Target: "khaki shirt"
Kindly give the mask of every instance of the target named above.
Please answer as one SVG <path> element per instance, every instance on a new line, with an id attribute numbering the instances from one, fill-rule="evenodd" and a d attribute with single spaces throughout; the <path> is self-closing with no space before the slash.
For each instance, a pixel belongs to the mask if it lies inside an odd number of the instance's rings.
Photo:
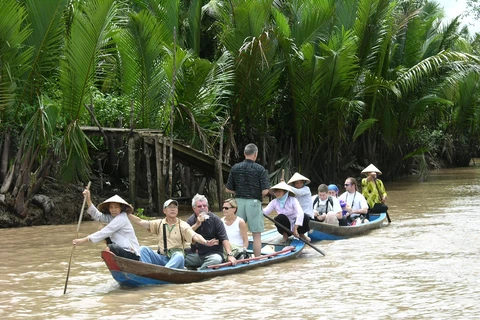
<path id="1" fill-rule="evenodd" d="M 167 249 L 183 249 L 186 247 L 185 243 L 191 243 L 193 238 L 196 233 L 189 224 L 177 218 L 177 222 L 175 224 L 171 225 L 168 224 L 165 219 L 159 219 L 150 221 L 149 232 L 158 235 L 158 246 L 161 254 L 167 254 L 163 252 L 165 247 L 164 245 L 163 226 L 165 224 L 166 237 L 167 241 Z"/>

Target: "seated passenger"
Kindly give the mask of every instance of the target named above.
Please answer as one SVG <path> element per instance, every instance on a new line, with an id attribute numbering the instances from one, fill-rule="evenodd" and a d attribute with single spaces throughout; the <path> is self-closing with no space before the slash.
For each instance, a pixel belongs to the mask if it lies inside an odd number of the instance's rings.
<path id="1" fill-rule="evenodd" d="M 224 224 L 218 216 L 209 210 L 208 200 L 204 195 L 196 194 L 192 200 L 192 204 L 193 214 L 187 219 L 187 223 L 192 226 L 193 230 L 208 240 L 215 239 L 217 244 L 213 246 L 209 247 L 202 245 L 195 246 L 193 252 L 187 253 L 185 260 L 185 266 L 190 269 L 196 268 L 199 270 L 207 269 L 211 265 L 220 264 L 224 262 L 224 251 L 227 251 L 227 259 L 232 265 L 236 265 L 236 260 L 232 251 L 226 230 Z"/>
<path id="2" fill-rule="evenodd" d="M 347 215 L 347 212 L 345 208 L 346 207 L 346 203 L 342 200 L 340 201 L 339 201 L 341 209 L 342 209 L 342 219 L 338 219 L 339 223 L 339 226 L 348 226 L 347 218 L 346 213 Z M 339 194 L 339 189 L 336 184 L 332 184 L 328 185 L 328 195 L 332 197 L 338 198 Z"/>
<path id="3" fill-rule="evenodd" d="M 334 184 L 329 184 L 328 187 L 328 195 L 332 197 L 338 198 L 339 192 L 339 188 Z"/>
<path id="4" fill-rule="evenodd" d="M 336 197 L 328 196 L 328 188 L 326 184 L 321 184 L 318 188 L 318 195 L 313 202 L 313 208 L 314 216 L 315 220 L 338 226 L 339 222 L 342 218 L 342 210 L 339 201 Z"/>
<path id="5" fill-rule="evenodd" d="M 313 219 L 313 215 L 312 196 L 310 188 L 306 186 L 310 183 L 310 180 L 304 176 L 298 173 L 295 173 L 288 182 L 293 192 L 295 193 L 296 197 L 300 204 L 304 213 L 308 215 L 310 219 Z"/>
<path id="6" fill-rule="evenodd" d="M 140 251 L 141 255 L 140 260 L 145 263 L 154 264 L 167 267 L 167 268 L 184 269 L 185 265 L 185 250 L 188 243 L 195 242 L 205 246 L 211 247 L 218 244 L 218 240 L 214 239 L 207 240 L 202 236 L 194 231 L 190 225 L 184 221 L 178 218 L 178 201 L 171 199 L 164 202 L 163 209 L 165 219 L 144 220 L 137 216 L 133 215 L 128 215 L 129 219 L 136 224 L 146 229 L 151 233 L 158 235 L 158 249 L 155 251 L 146 246 L 142 246 Z"/>
<path id="7" fill-rule="evenodd" d="M 345 184 L 344 184 L 346 191 L 338 198 L 346 203 L 347 216 L 351 222 L 359 223 L 358 222 L 364 223 L 369 221 L 365 218 L 368 212 L 368 206 L 367 202 L 365 198 L 362 194 L 357 191 L 357 183 L 356 179 L 350 177 L 345 180 Z M 356 221 L 358 217 L 360 220 Z"/>
<path id="8" fill-rule="evenodd" d="M 239 255 L 246 251 L 248 247 L 249 243 L 248 239 L 247 226 L 245 222 L 242 218 L 236 216 L 237 207 L 237 203 L 235 199 L 231 198 L 226 200 L 223 205 L 223 211 L 224 217 L 221 219 L 224 224 L 230 244 L 232 251 L 235 252 L 235 256 L 238 260 Z"/>
<path id="9" fill-rule="evenodd" d="M 303 211 L 290 186 L 284 182 L 281 182 L 271 188 L 276 197 L 263 209 L 263 214 L 267 215 L 274 211 L 279 215 L 273 219 L 279 224 L 291 231 L 287 233 L 284 229 L 277 225 L 278 232 L 283 235 L 283 241 L 286 242 L 289 236 L 292 234 L 296 237 L 308 242 L 312 240 L 306 235 L 309 230 L 309 217 L 303 213 Z"/>

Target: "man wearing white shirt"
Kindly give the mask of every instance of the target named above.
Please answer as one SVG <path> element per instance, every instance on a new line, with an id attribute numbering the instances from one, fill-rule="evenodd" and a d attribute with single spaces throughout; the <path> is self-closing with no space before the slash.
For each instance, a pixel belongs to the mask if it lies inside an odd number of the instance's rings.
<path id="1" fill-rule="evenodd" d="M 344 184 L 346 191 L 338 199 L 345 201 L 346 205 L 347 214 L 351 219 L 355 219 L 361 215 L 366 215 L 368 211 L 368 204 L 365 198 L 361 193 L 357 191 L 357 183 L 356 179 L 350 177 L 345 180 L 345 184 Z"/>

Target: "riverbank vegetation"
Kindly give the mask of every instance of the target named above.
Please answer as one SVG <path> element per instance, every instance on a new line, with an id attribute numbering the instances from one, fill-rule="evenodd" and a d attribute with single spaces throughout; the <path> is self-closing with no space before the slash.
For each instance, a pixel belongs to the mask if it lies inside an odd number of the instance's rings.
<path id="1" fill-rule="evenodd" d="M 478 36 L 469 34 L 467 28 L 460 28 L 460 18 L 442 23 L 443 11 L 434 1 L 409 0 L 137 0 L 3 0 L 0 4 L 0 170 L 1 194 L 6 194 L 13 211 L 24 217 L 29 204 L 50 176 L 65 182 L 87 182 L 91 173 L 92 150 L 109 150 L 102 138 L 88 140 L 80 125 L 116 126 L 158 129 L 218 158 L 218 150 L 223 150 L 223 159 L 232 163 L 242 160 L 243 145 L 253 141 L 259 146 L 261 163 L 274 175 L 282 169 L 301 172 L 317 183 L 337 181 L 371 163 L 382 169 L 387 180 L 419 170 L 423 176 L 431 158 L 450 166 L 466 166 L 479 149 L 480 124 Z"/>

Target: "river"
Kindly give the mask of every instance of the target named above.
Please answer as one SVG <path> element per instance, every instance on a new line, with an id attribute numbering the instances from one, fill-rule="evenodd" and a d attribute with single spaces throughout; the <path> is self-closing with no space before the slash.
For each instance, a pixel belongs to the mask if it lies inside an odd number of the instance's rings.
<path id="1" fill-rule="evenodd" d="M 0 318 L 6 319 L 225 319 L 480 319 L 480 307 L 477 300 L 480 296 L 479 239 L 480 224 L 476 220 L 480 203 L 480 167 L 472 167 L 432 171 L 426 182 L 417 182 L 415 177 L 386 184 L 391 225 L 361 237 L 347 240 L 315 243 L 326 254 L 325 258 L 309 247 L 295 260 L 230 276 L 187 285 L 170 285 L 129 289 L 122 288 L 114 281 L 100 257 L 101 244 L 89 244 L 75 248 L 68 284 L 67 295 L 63 294 L 69 260 L 72 250 L 71 241 L 78 225 L 43 226 L 12 229 L 0 229 Z M 99 225 L 94 222 L 82 222 L 80 230 L 82 236 L 95 232 Z M 142 244 L 155 244 L 156 240 L 144 230 L 137 229 L 137 236 Z"/>

